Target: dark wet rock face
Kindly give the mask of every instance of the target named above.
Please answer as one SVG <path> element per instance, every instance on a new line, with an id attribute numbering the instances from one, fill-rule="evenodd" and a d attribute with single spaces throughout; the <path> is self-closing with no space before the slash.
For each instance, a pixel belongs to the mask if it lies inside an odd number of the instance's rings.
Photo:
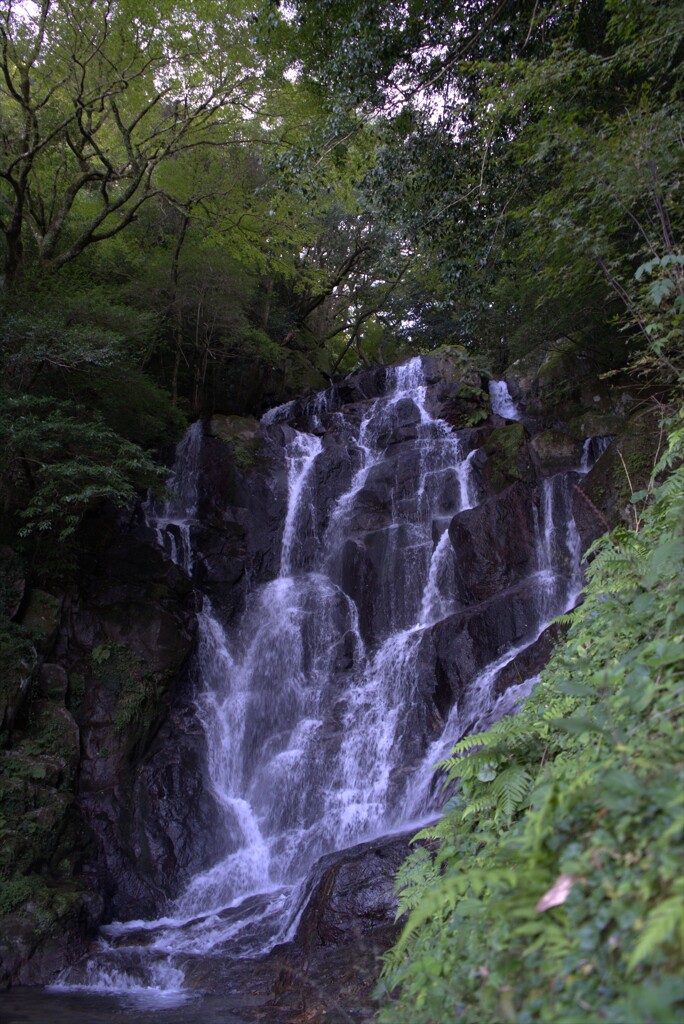
<path id="1" fill-rule="evenodd" d="M 317 864 L 314 884 L 294 939 L 294 945 L 310 951 L 320 946 L 328 946 L 355 941 L 379 928 L 386 928 L 395 925 L 397 900 L 393 890 L 396 872 L 410 851 L 409 836 L 390 840 L 378 840 L 358 847 L 343 854 L 330 855 Z"/>
<path id="2" fill-rule="evenodd" d="M 171 794 L 149 774 L 158 730 L 172 704 L 180 697 L 179 683 L 196 634 L 195 597 L 190 581 L 178 567 L 165 561 L 156 548 L 125 535 L 103 550 L 90 549 L 89 574 L 80 593 L 70 601 L 64 643 L 71 678 L 75 681 L 74 708 L 81 726 L 81 747 L 77 797 L 79 808 L 97 837 L 101 853 L 97 869 L 107 881 L 105 891 L 114 915 L 125 915 L 137 907 L 150 914 L 178 884 L 182 869 L 182 854 L 159 865 L 149 853 L 169 817 L 169 806 L 188 804 L 182 818 L 189 825 L 198 801 L 189 799 L 198 786 L 197 774 L 203 741 L 200 729 L 188 730 L 178 744 L 167 745 L 165 759 L 172 762 L 185 754 L 186 772 L 177 772 L 178 792 Z M 156 773 L 162 778 L 167 766 L 156 763 Z"/>
<path id="3" fill-rule="evenodd" d="M 538 494 L 528 485 L 517 482 L 501 493 L 493 496 L 478 506 L 455 515 L 449 527 L 449 536 L 457 554 L 456 577 L 459 599 L 465 605 L 485 601 L 522 582 L 538 567 Z"/>
<path id="4" fill-rule="evenodd" d="M 183 747 L 191 747 L 171 786 L 173 801 L 158 786 L 163 777 L 158 761 L 146 782 L 145 768 L 155 756 L 154 740 L 170 707 L 179 699 L 179 686 L 195 636 L 195 596 L 186 575 L 165 560 L 155 546 L 119 532 L 114 520 L 105 518 L 84 529 L 83 563 L 77 589 L 60 599 L 34 591 L 29 595 L 22 623 L 37 638 L 38 658 L 28 676 L 24 705 L 9 723 L 1 758 L 0 790 L 4 808 L 19 825 L 0 855 L 0 868 L 15 875 L 4 887 L 4 903 L 17 909 L 3 923 L 4 944 L 0 945 L 0 984 L 14 978 L 25 983 L 43 982 L 57 971 L 106 914 L 155 911 L 167 898 L 169 889 L 190 870 L 181 846 L 161 863 L 153 841 L 164 842 L 175 799 L 179 820 L 192 829 L 209 821 L 202 770 L 202 733 L 189 731 L 180 744 L 168 743 L 162 761 L 177 759 Z M 193 847 L 192 870 L 197 867 L 197 851 Z"/>

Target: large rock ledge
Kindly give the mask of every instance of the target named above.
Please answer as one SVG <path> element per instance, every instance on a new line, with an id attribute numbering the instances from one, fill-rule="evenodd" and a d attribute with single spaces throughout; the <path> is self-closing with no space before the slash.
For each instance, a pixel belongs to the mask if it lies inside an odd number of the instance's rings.
<path id="1" fill-rule="evenodd" d="M 381 838 L 322 858 L 315 867 L 303 900 L 304 908 L 293 940 L 256 959 L 238 960 L 218 954 L 190 962 L 186 968 L 186 983 L 203 991 L 232 995 L 231 1008 L 244 1022 L 261 1021 L 271 1024 L 283 1024 L 302 1019 L 314 1024 L 371 1021 L 374 1015 L 373 991 L 380 973 L 380 957 L 397 937 L 402 924 L 396 920 L 397 901 L 394 891 L 395 873 L 410 851 L 411 833 Z"/>

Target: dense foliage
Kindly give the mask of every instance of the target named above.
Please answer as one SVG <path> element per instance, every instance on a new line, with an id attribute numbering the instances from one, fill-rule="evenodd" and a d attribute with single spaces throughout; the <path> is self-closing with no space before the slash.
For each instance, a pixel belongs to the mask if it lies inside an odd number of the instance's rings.
<path id="1" fill-rule="evenodd" d="M 297 3 L 304 32 L 316 39 L 325 23 L 324 44 L 313 44 L 309 67 L 340 95 L 351 94 L 378 124 L 379 149 L 366 184 L 375 206 L 421 257 L 414 285 L 415 321 L 436 340 L 447 335 L 487 353 L 500 368 L 532 347 L 564 333 L 587 347 L 604 366 L 621 356 L 620 334 L 611 325 L 625 298 L 629 299 L 633 274 L 643 259 L 676 253 L 682 230 L 681 175 L 682 143 L 682 20 L 679 2 L 585 0 L 541 5 L 530 0 L 504 0 L 496 5 L 473 0 L 449 4 L 389 3 L 379 7 L 364 0 L 314 2 Z"/>
<path id="2" fill-rule="evenodd" d="M 307 147 L 324 122 L 325 100 L 317 84 L 296 79 L 297 43 L 289 22 L 261 0 L 196 4 L 41 0 L 36 4 L 8 3 L 0 15 L 0 491 L 0 538 L 40 572 L 55 537 L 70 538 L 84 516 L 107 500 L 121 506 L 158 479 L 152 455 L 177 439 L 189 416 L 214 410 L 254 413 L 312 387 L 325 387 L 326 374 L 359 359 L 360 329 L 372 329 L 379 312 L 390 304 L 407 262 L 362 208 L 357 187 L 371 159 L 369 133 L 358 131 L 344 153 L 313 158 Z M 378 328 L 365 348 L 385 358 L 395 353 L 389 331 Z"/>
<path id="3" fill-rule="evenodd" d="M 684 1013 L 684 892 L 680 870 L 684 851 L 684 599 L 681 575 L 684 556 L 684 418 L 673 421 L 667 450 L 655 468 L 649 491 L 633 494 L 634 530 L 619 529 L 595 544 L 583 602 L 568 618 L 570 631 L 520 713 L 460 742 L 443 766 L 448 780 L 461 780 L 441 822 L 421 835 L 438 843 L 436 856 L 421 846 L 405 864 L 397 878 L 401 909 L 411 911 L 401 938 L 386 959 L 384 986 L 393 993 L 380 1017 L 389 1024 L 434 1024 L 449 1019 L 467 1022 L 540 1021 L 572 1024 L 579 1020 L 671 1024 Z"/>

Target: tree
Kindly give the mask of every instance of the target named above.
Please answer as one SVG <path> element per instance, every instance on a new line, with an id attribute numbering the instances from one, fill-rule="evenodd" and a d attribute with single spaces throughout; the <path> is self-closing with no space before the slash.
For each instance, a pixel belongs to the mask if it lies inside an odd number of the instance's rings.
<path id="1" fill-rule="evenodd" d="M 41 265 L 58 269 L 95 243 L 114 236 L 134 220 L 143 204 L 161 192 L 156 173 L 163 163 L 189 148 L 241 143 L 246 139 L 269 82 L 259 63 L 254 24 L 259 2 L 185 3 L 157 0 L 142 5 L 125 0 L 43 0 L 28 4 L 9 1 L 0 17 L 0 227 L 4 236 L 5 280 L 12 287 L 22 267 L 28 237 Z M 269 69 L 277 78 L 282 70 L 274 53 Z"/>
<path id="2" fill-rule="evenodd" d="M 470 0 L 453 5 L 434 3 L 424 19 L 421 4 L 389 3 L 376 10 L 364 0 L 328 0 L 322 4 L 299 0 L 298 17 L 308 48 L 307 69 L 375 122 L 385 135 L 366 187 L 389 223 L 419 251 L 433 288 L 434 301 L 426 305 L 452 321 L 454 335 L 500 363 L 555 334 L 569 334 L 594 347 L 602 337 L 615 344 L 613 321 L 623 307 L 620 295 L 644 256 L 674 252 L 680 228 L 682 36 L 679 4 L 585 0 L 541 6 L 526 0 L 505 0 L 497 5 Z M 322 45 L 314 39 L 324 21 L 328 27 Z"/>

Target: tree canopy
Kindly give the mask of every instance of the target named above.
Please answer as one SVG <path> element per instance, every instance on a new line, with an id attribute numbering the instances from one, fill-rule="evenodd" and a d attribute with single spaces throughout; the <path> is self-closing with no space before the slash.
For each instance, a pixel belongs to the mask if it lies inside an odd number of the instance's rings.
<path id="1" fill-rule="evenodd" d="M 590 0 L 542 5 L 521 0 L 487 3 L 431 4 L 427 13 L 421 4 L 313 3 L 297 3 L 302 32 L 311 43 L 307 67 L 337 94 L 351 98 L 378 125 L 379 149 L 366 186 L 375 206 L 419 253 L 429 301 L 423 304 L 425 328 L 447 321 L 453 334 L 504 365 L 511 357 L 554 335 L 569 334 L 599 349 L 601 336 L 616 343 L 611 321 L 622 312 L 636 269 L 646 258 L 677 253 L 681 234 L 682 18 L 679 4 Z M 323 44 L 316 42 L 326 24 Z"/>
<path id="2" fill-rule="evenodd" d="M 9 2 L 0 21 L 0 101 L 2 112 L 2 227 L 5 237 L 5 272 L 11 284 L 21 269 L 27 228 L 40 264 L 59 268 L 94 243 L 113 236 L 131 223 L 143 204 L 164 191 L 156 176 L 161 164 L 192 148 L 241 143 L 262 104 L 268 75 L 278 61 L 264 65 L 254 47 L 253 6 L 238 2 L 227 5 L 167 3 L 129 4 L 125 0 L 93 2 L 41 0 L 33 4 Z"/>

